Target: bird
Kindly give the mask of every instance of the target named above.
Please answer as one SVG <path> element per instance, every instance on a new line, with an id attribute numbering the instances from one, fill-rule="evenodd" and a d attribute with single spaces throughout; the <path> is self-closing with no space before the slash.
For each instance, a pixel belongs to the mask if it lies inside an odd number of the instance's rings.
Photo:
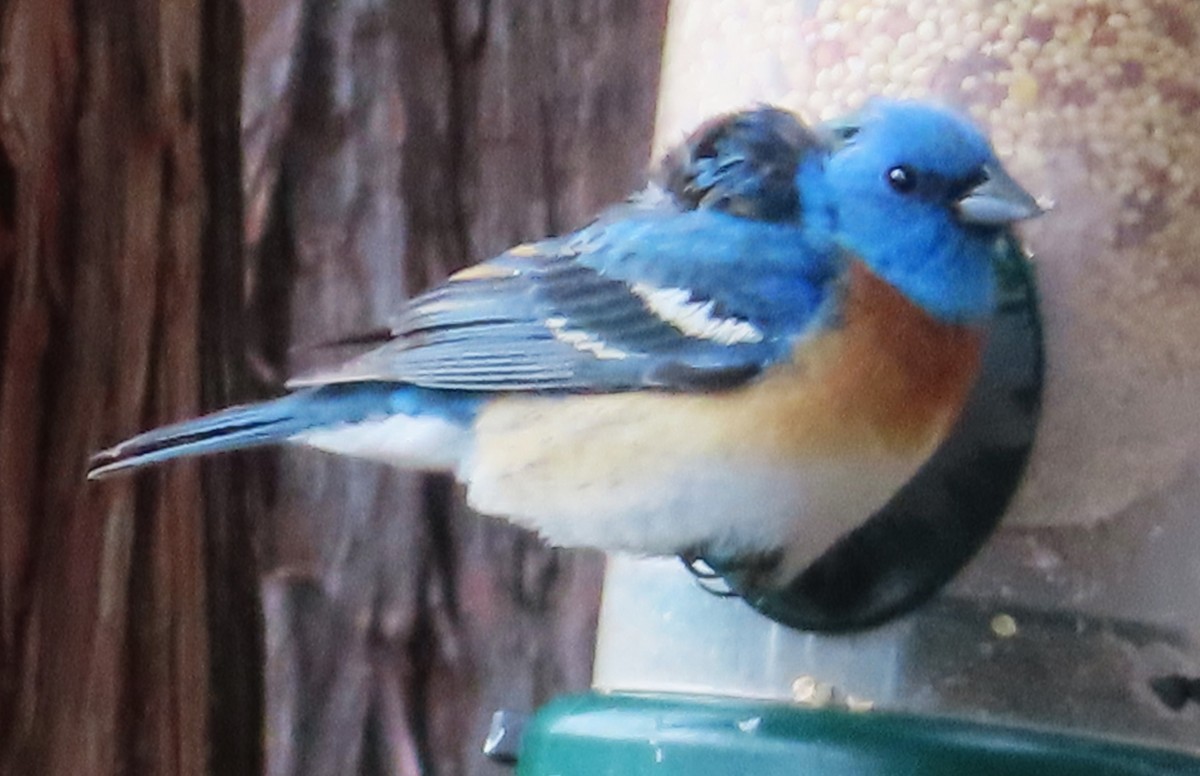
<path id="1" fill-rule="evenodd" d="M 461 271 L 405 304 L 381 339 L 363 338 L 364 351 L 336 366 L 294 377 L 280 398 L 231 408 L 140 434 L 92 456 L 87 476 L 94 479 L 174 458 L 287 442 L 413 470 L 454 474 L 474 510 L 535 530 L 549 543 L 645 555 L 755 559 L 782 585 L 887 502 L 944 441 L 974 383 L 996 298 L 993 258 L 1015 223 L 1042 213 L 1037 201 L 1007 173 L 982 130 L 955 110 L 931 102 L 874 98 L 846 116 L 811 127 L 784 109 L 762 105 L 722 115 L 703 124 L 664 157 L 645 188 L 574 232 L 520 244 Z"/>

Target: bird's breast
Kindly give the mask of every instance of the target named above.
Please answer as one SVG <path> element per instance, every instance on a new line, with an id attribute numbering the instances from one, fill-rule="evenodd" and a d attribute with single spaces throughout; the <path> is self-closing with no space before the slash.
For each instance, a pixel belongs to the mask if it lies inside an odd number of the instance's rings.
<path id="1" fill-rule="evenodd" d="M 962 408 L 979 371 L 984 337 L 981 327 L 943 323 L 932 317 L 863 265 L 855 262 L 849 269 L 840 325 L 797 345 L 791 363 L 779 368 L 780 375 L 768 377 L 763 386 L 787 413 L 785 427 L 796 430 L 791 444 L 835 452 L 868 449 L 884 452 L 928 454 L 943 439 Z"/>
<path id="2" fill-rule="evenodd" d="M 567 397 L 513 396 L 490 403 L 476 420 L 474 449 L 460 472 L 475 508 L 530 525 L 563 544 L 605 544 L 650 552 L 678 552 L 688 541 L 728 528 L 731 509 L 743 508 L 736 520 L 759 535 L 725 537 L 731 546 L 774 543 L 810 519 L 822 523 L 829 540 L 878 507 L 912 474 L 945 436 L 964 403 L 979 366 L 982 338 L 977 330 L 937 322 L 860 265 L 848 275 L 839 324 L 796 345 L 791 361 L 771 368 L 758 380 L 733 390 L 699 394 L 643 392 Z M 639 526 L 656 527 L 656 538 L 642 540 Z M 759 509 L 771 512 L 757 528 L 751 513 Z M 839 516 L 839 503 L 856 514 Z"/>

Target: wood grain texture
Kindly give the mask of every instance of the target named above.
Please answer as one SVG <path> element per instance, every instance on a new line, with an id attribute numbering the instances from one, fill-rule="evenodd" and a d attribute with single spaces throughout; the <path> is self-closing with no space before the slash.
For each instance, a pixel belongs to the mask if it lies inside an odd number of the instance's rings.
<path id="1" fill-rule="evenodd" d="M 236 127 L 238 43 L 236 5 L 226 0 L 9 1 L 0 5 L 0 321 L 0 747 L 0 772 L 204 774 L 212 761 L 254 769 L 259 759 L 257 734 L 211 737 L 209 715 L 243 690 L 256 699 L 257 636 L 232 653 L 227 641 L 214 642 L 209 600 L 239 599 L 254 623 L 253 569 L 244 577 L 210 576 L 246 541 L 211 543 L 228 511 L 207 524 L 198 468 L 175 468 L 149 478 L 94 486 L 81 479 L 88 452 L 145 425 L 193 413 L 204 403 L 228 401 L 229 384 L 211 379 L 201 393 L 201 372 L 220 374 L 230 338 L 200 346 L 201 329 L 228 329 L 236 324 L 212 300 L 240 296 L 240 275 L 212 273 L 217 249 L 237 264 L 241 215 L 237 200 L 217 199 L 218 184 L 236 170 L 237 146 L 215 140 Z M 237 677 L 242 688 L 222 687 L 223 677 Z M 228 670 L 209 672 L 216 659 Z"/>
<path id="2" fill-rule="evenodd" d="M 495 3 L 249 0 L 9 0 L 0 3 L 0 665 L 0 771 L 16 773 L 257 773 L 265 762 L 270 773 L 476 773 L 492 771 L 477 752 L 492 709 L 532 707 L 558 692 L 587 685 L 600 567 L 595 555 L 554 555 L 531 537 L 463 513 L 445 485 L 310 455 L 232 457 L 89 487 L 80 478 L 87 453 L 139 429 L 261 393 L 302 361 L 290 348 L 381 322 L 406 293 L 516 241 L 571 227 L 638 183 L 649 146 L 665 2 Z M 263 658 L 257 588 L 268 632 Z M 262 707 L 263 671 L 271 691 Z M 248 96 L 238 123 L 239 91 Z"/>
<path id="3" fill-rule="evenodd" d="M 641 184 L 648 159 L 666 4 L 615 0 L 496 2 L 345 0 L 335 3 L 248 0 L 244 136 L 252 309 L 256 311 L 249 341 L 266 378 L 308 369 L 330 354 L 303 347 L 381 325 L 406 296 L 512 244 L 579 226 L 599 208 Z M 274 774 L 500 773 L 479 754 L 491 712 L 501 707 L 531 710 L 556 694 L 588 686 L 602 560 L 594 554 L 552 552 L 529 534 L 467 513 L 449 485 L 299 450 L 282 456 L 276 509 L 263 533 L 268 699 L 268 772 Z M 291 68 L 287 89 L 273 79 Z"/>

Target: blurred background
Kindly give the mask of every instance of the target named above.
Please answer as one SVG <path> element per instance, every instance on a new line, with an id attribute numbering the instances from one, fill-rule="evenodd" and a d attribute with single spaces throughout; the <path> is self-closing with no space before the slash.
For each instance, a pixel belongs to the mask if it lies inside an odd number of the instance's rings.
<path id="1" fill-rule="evenodd" d="M 814 121 L 853 107 L 869 94 L 936 96 L 974 114 L 1016 176 L 1059 208 L 1027 230 L 1044 296 L 1050 366 L 1042 435 L 1011 524 L 960 581 L 957 592 L 1183 625 L 1194 632 L 1200 606 L 1195 504 L 1200 497 L 1200 273 L 1195 256 L 1200 189 L 1200 71 L 1195 66 L 1200 8 L 1193 0 L 822 0 L 674 0 L 632 0 L 0 0 L 0 774 L 491 774 L 501 769 L 478 754 L 493 709 L 531 710 L 556 694 L 588 687 L 603 565 L 597 553 L 550 551 L 529 534 L 465 514 L 449 484 L 301 451 L 242 454 L 89 486 L 81 479 L 87 454 L 145 427 L 275 392 L 287 374 L 332 354 L 317 344 L 383 324 L 406 296 L 520 240 L 569 230 L 642 183 L 647 160 L 706 115 L 759 100 L 777 101 Z"/>

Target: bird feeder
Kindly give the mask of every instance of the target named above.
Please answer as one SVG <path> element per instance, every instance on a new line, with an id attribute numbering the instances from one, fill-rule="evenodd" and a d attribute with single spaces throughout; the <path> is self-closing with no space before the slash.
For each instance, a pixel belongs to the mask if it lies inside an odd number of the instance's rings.
<path id="1" fill-rule="evenodd" d="M 1200 259 L 1200 68 L 1200 8 L 1189 0 L 895 1 L 676 0 L 670 12 L 659 119 L 660 150 L 711 114 L 760 102 L 778 103 L 814 122 L 845 113 L 873 94 L 940 99 L 972 115 L 990 133 L 999 156 L 1028 189 L 1054 200 L 1053 212 L 1024 228 L 999 267 L 1003 296 L 988 346 L 984 374 L 952 438 L 896 499 L 780 591 L 761 591 L 734 569 L 688 567 L 673 561 L 613 558 L 606 577 L 592 694 L 559 700 L 533 718 L 519 751 L 521 773 L 1124 774 L 1200 773 Z"/>

